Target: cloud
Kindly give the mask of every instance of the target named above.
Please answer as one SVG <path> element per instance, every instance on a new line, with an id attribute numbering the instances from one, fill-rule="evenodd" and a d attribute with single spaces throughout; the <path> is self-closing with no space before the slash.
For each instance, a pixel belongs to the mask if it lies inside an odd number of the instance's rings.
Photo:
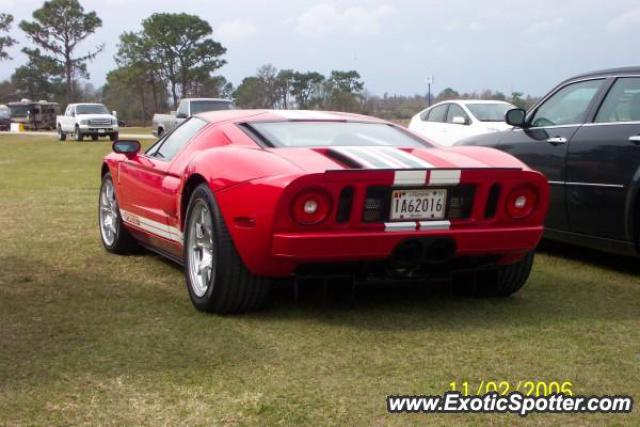
<path id="1" fill-rule="evenodd" d="M 385 4 L 372 8 L 355 7 L 350 7 L 340 10 L 332 4 L 321 3 L 314 6 L 309 9 L 297 18 L 296 26 L 296 30 L 302 34 L 311 37 L 320 37 L 334 33 L 344 33 L 358 36 L 363 35 L 370 35 L 379 33 L 382 27 L 382 23 L 383 19 L 393 13 L 394 9 L 390 6 Z"/>
<path id="2" fill-rule="evenodd" d="M 624 31 L 630 29 L 637 29 L 640 25 L 640 8 L 636 8 L 628 11 L 616 17 L 610 21 L 607 25 L 607 29 L 614 31 Z"/>
<path id="3" fill-rule="evenodd" d="M 547 19 L 540 21 L 534 22 L 525 29 L 525 33 L 531 35 L 537 35 L 554 30 L 561 27 L 565 22 L 563 18 L 559 17 L 553 19 Z"/>
<path id="4" fill-rule="evenodd" d="M 216 34 L 223 42 L 232 42 L 241 41 L 253 38 L 257 34 L 258 30 L 254 24 L 248 21 L 241 19 L 237 19 L 230 21 L 226 21 L 222 23 L 216 32 Z"/>

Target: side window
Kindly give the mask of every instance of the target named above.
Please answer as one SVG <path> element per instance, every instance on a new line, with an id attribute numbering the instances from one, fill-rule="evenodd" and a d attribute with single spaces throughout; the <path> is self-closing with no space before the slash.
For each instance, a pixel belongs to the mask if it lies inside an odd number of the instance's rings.
<path id="1" fill-rule="evenodd" d="M 536 111 L 530 123 L 531 127 L 561 126 L 566 125 L 579 124 L 583 123 L 589 106 L 594 97 L 602 85 L 604 81 L 603 79 L 585 81 L 571 84 L 562 88 L 545 101 Z"/>
<path id="2" fill-rule="evenodd" d="M 445 122 L 446 117 L 447 109 L 449 106 L 449 104 L 444 104 L 435 107 L 431 109 L 427 121 L 432 122 Z"/>
<path id="3" fill-rule="evenodd" d="M 181 102 L 178 107 L 177 111 L 176 112 L 176 116 L 178 117 L 182 116 L 183 117 L 187 117 L 188 115 L 188 102 Z"/>
<path id="4" fill-rule="evenodd" d="M 470 123 L 469 117 L 465 112 L 459 105 L 455 104 L 450 104 L 447 115 L 447 123 L 456 124 L 460 124 L 465 125 Z"/>
<path id="5" fill-rule="evenodd" d="M 598 112 L 595 119 L 597 123 L 617 122 L 640 121 L 640 78 L 618 78 L 607 95 Z"/>
<path id="6" fill-rule="evenodd" d="M 153 146 L 147 151 L 147 155 L 159 158 L 163 160 L 171 160 L 190 140 L 194 136 L 208 123 L 198 118 L 191 118 L 184 122 L 157 144 Z"/>

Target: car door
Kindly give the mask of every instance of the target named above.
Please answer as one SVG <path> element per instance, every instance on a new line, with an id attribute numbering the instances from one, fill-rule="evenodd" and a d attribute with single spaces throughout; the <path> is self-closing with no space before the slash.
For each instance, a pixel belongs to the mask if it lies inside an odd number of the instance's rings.
<path id="1" fill-rule="evenodd" d="M 418 132 L 427 138 L 439 144 L 442 139 L 443 126 L 446 120 L 447 111 L 450 103 L 448 103 L 435 106 L 431 109 L 422 124 L 422 130 Z"/>
<path id="2" fill-rule="evenodd" d="M 448 109 L 445 123 L 442 130 L 440 143 L 444 145 L 450 146 L 462 139 L 471 135 L 469 131 L 471 122 L 469 117 L 462 107 L 455 103 L 451 103 Z"/>
<path id="3" fill-rule="evenodd" d="M 186 121 L 172 132 L 159 140 L 142 155 L 123 161 L 119 167 L 119 177 L 118 182 L 120 207 L 123 211 L 123 217 L 128 217 L 139 224 L 147 233 L 148 244 L 170 253 L 179 254 L 178 249 L 182 242 L 177 223 L 178 214 L 176 201 L 180 183 L 180 176 L 170 173 L 171 162 L 178 152 L 208 123 L 198 118 L 193 118 Z"/>
<path id="4" fill-rule="evenodd" d="M 546 97 L 528 114 L 525 128 L 515 128 L 504 135 L 497 147 L 515 156 L 532 168 L 544 174 L 549 181 L 551 189 L 549 210 L 546 221 L 546 226 L 553 229 L 568 230 L 565 182 L 565 166 L 568 143 L 574 134 L 584 122 L 587 115 L 593 108 L 594 100 L 603 87 L 605 79 L 591 79 L 571 82 L 557 88 Z"/>
<path id="5" fill-rule="evenodd" d="M 69 105 L 66 110 L 64 115 L 61 119 L 61 127 L 64 132 L 71 132 L 74 130 L 75 118 L 75 105 Z"/>
<path id="6" fill-rule="evenodd" d="M 579 129 L 570 142 L 567 163 L 566 181 L 567 203 L 570 229 L 574 232 L 621 240 L 634 240 L 631 230 L 634 218 L 628 216 L 638 214 L 632 209 L 626 209 L 633 199 L 640 169 L 640 76 L 610 79 L 612 83 L 599 109 L 595 113 L 592 121 Z"/>

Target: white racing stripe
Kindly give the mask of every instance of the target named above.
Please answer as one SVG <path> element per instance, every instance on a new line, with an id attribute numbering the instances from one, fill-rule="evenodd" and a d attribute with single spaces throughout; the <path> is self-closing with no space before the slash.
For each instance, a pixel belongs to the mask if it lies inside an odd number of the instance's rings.
<path id="1" fill-rule="evenodd" d="M 393 156 L 397 159 L 402 161 L 408 164 L 408 168 L 434 168 L 434 165 L 418 157 L 408 153 L 403 150 L 390 147 L 375 147 L 375 149 Z"/>
<path id="2" fill-rule="evenodd" d="M 456 185 L 460 183 L 461 170 L 432 170 L 430 173 L 429 181 L 428 185 L 432 186 L 441 185 Z"/>
<path id="3" fill-rule="evenodd" d="M 366 168 L 375 169 L 427 169 L 434 168 L 434 165 L 418 157 L 396 148 L 391 147 L 363 146 L 345 146 L 341 147 L 333 147 L 330 149 L 350 159 Z"/>
<path id="4" fill-rule="evenodd" d="M 133 225 L 150 233 L 167 239 L 181 243 L 183 242 L 183 233 L 177 228 L 131 213 L 123 209 L 120 209 L 121 216 L 124 222 Z"/>
<path id="5" fill-rule="evenodd" d="M 394 186 L 402 186 L 425 185 L 427 176 L 427 170 L 407 170 L 405 171 L 394 171 Z"/>
<path id="6" fill-rule="evenodd" d="M 388 222 L 384 223 L 385 229 L 385 231 L 413 231 L 417 229 L 417 224 L 414 220 L 410 222 Z"/>
<path id="7" fill-rule="evenodd" d="M 422 230 L 448 230 L 450 227 L 450 221 L 448 220 L 442 220 L 440 221 L 420 221 L 419 224 L 419 229 Z"/>

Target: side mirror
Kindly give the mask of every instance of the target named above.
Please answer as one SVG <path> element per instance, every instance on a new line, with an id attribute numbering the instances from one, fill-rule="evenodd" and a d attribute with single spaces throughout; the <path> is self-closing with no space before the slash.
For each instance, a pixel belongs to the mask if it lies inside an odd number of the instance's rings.
<path id="1" fill-rule="evenodd" d="M 117 140 L 112 143 L 112 148 L 115 153 L 123 154 L 130 158 L 134 157 L 139 153 L 141 149 L 141 145 L 139 141 L 135 140 Z"/>
<path id="2" fill-rule="evenodd" d="M 176 118 L 187 118 L 187 114 L 183 112 L 181 112 L 176 114 Z"/>
<path id="3" fill-rule="evenodd" d="M 464 117 L 460 116 L 454 116 L 452 120 L 453 125 L 454 124 L 465 125 L 467 124 L 467 120 Z"/>
<path id="4" fill-rule="evenodd" d="M 505 117 L 505 122 L 511 126 L 523 128 L 525 126 L 526 112 L 524 109 L 517 108 L 511 109 L 506 112 Z"/>

